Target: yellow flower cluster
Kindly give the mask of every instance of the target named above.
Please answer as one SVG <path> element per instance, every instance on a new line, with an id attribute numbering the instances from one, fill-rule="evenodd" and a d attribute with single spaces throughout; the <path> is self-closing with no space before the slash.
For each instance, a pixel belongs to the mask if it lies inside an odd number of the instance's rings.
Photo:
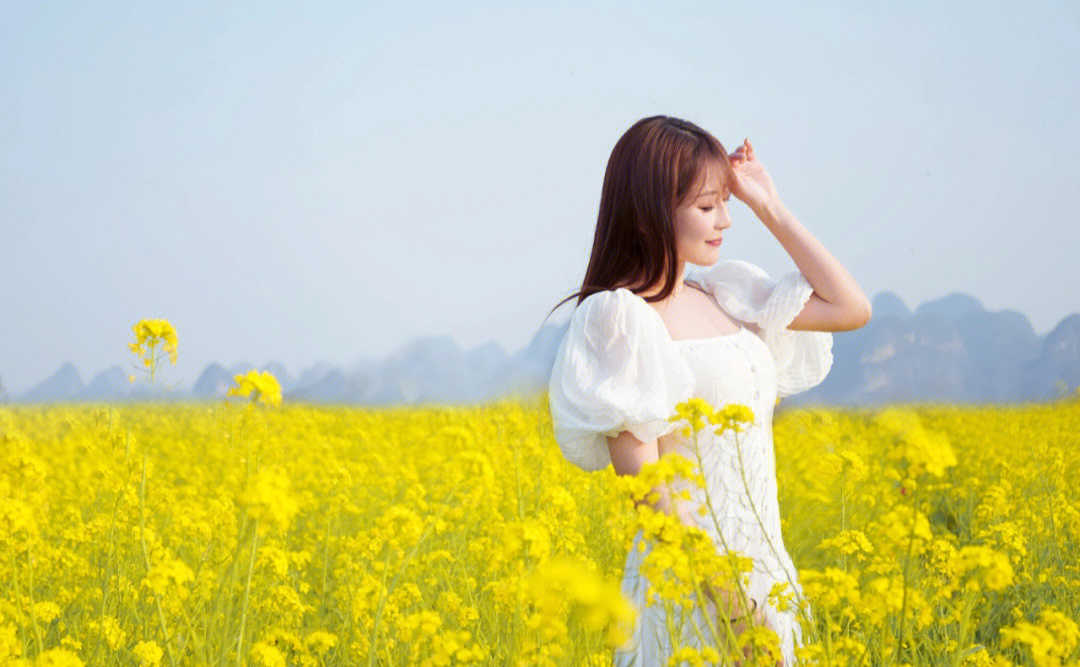
<path id="1" fill-rule="evenodd" d="M 676 406 L 676 414 L 668 419 L 673 422 L 684 421 L 688 424 L 679 430 L 686 437 L 704 428 L 705 422 L 718 427 L 713 430 L 718 435 L 728 431 L 741 432 L 745 430 L 748 424 L 753 424 L 755 417 L 752 409 L 742 404 L 727 404 L 718 409 L 699 397 L 693 397 Z"/>
<path id="2" fill-rule="evenodd" d="M 132 328 L 136 338 L 135 342 L 128 344 L 129 350 L 142 359 L 145 367 L 150 368 L 155 360 L 156 345 L 161 344 L 164 352 L 168 354 L 171 362 L 174 366 L 177 361 L 177 335 L 173 325 L 166 319 L 144 319 L 135 324 Z"/>
<path id="3" fill-rule="evenodd" d="M 234 377 L 235 386 L 226 391 L 228 396 L 251 397 L 252 401 L 275 406 L 280 405 L 282 399 L 280 383 L 269 371 L 258 371 L 253 369 L 244 374 L 239 374 Z"/>
<path id="4" fill-rule="evenodd" d="M 1002 646 L 1007 647 L 1018 645 L 1026 646 L 1036 667 L 1063 667 L 1064 661 L 1074 654 L 1080 640 L 1080 631 L 1076 622 L 1052 606 L 1048 606 L 1040 612 L 1038 624 L 1022 621 L 1001 629 Z M 1072 660 L 1066 667 L 1074 667 L 1080 663 Z"/>
<path id="5" fill-rule="evenodd" d="M 953 557 L 952 570 L 957 580 L 965 577 L 964 588 L 975 591 L 985 590 L 996 591 L 1003 590 L 1014 582 L 1014 572 L 1007 555 L 982 545 L 965 545 L 958 550 Z"/>
<path id="6" fill-rule="evenodd" d="M 580 563 L 566 558 L 556 558 L 545 562 L 525 577 L 519 591 L 518 603 L 526 613 L 525 628 L 531 633 L 522 643 L 519 662 L 530 664 L 564 656 L 567 652 L 564 644 L 569 637 L 569 623 L 578 623 L 589 633 L 601 633 L 605 644 L 610 647 L 620 646 L 629 638 L 635 617 L 634 609 L 622 596 L 617 583 L 583 567 Z"/>
<path id="7" fill-rule="evenodd" d="M 159 558 L 152 566 L 149 573 L 140 583 L 154 593 L 161 595 L 168 593 L 175 592 L 180 599 L 186 599 L 189 591 L 188 584 L 194 580 L 194 572 L 187 564 L 177 558 Z"/>
<path id="8" fill-rule="evenodd" d="M 161 663 L 164 653 L 160 646 L 153 640 L 147 641 L 143 640 L 138 642 L 132 649 L 132 653 L 141 662 L 138 664 L 148 667 L 155 667 Z"/>
<path id="9" fill-rule="evenodd" d="M 889 407 L 876 416 L 877 425 L 888 432 L 887 438 L 895 446 L 889 451 L 890 456 L 906 464 L 906 473 L 913 479 L 924 472 L 939 478 L 945 474 L 946 469 L 957 465 L 957 460 L 947 437 L 944 433 L 924 429 L 918 415 L 908 410 Z"/>
<path id="10" fill-rule="evenodd" d="M 291 478 L 282 470 L 268 467 L 260 470 L 250 479 L 244 489 L 237 494 L 236 500 L 237 506 L 245 509 L 249 517 L 259 521 L 259 533 L 264 536 L 269 530 L 286 531 L 300 506 L 291 494 Z"/>

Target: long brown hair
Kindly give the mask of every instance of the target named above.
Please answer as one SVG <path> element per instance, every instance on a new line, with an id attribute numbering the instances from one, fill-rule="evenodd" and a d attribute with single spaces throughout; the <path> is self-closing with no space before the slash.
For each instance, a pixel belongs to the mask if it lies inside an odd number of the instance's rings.
<path id="1" fill-rule="evenodd" d="M 674 117 L 658 115 L 641 119 L 625 132 L 614 147 L 606 168 L 598 217 L 590 259 L 581 289 L 562 300 L 549 312 L 548 317 L 562 304 L 576 297 L 578 306 L 588 295 L 625 286 L 636 294 L 663 280 L 663 287 L 656 295 L 644 298 L 648 301 L 662 300 L 670 295 L 676 283 L 677 255 L 674 230 L 674 214 L 677 207 L 689 198 L 691 188 L 710 168 L 718 170 L 721 190 L 729 191 L 735 177 L 725 149 L 714 136 L 691 122 Z"/>

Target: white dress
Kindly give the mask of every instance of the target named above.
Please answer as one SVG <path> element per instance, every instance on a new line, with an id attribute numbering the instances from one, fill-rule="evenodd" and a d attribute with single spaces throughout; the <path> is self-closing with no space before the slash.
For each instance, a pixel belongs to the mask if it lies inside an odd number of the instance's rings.
<path id="1" fill-rule="evenodd" d="M 741 260 L 723 260 L 710 267 L 691 267 L 685 279 L 702 285 L 721 309 L 742 325 L 737 333 L 708 338 L 672 340 L 660 315 L 640 297 L 624 287 L 590 294 L 575 310 L 555 360 L 549 385 L 549 402 L 555 438 L 566 459 L 586 471 L 599 471 L 611 464 L 606 438 L 627 429 L 643 442 L 673 432 L 680 453 L 695 461 L 691 440 L 679 432 L 680 425 L 668 421 L 678 403 L 697 396 L 718 408 L 731 402 L 750 406 L 756 421 L 738 436 L 745 482 L 732 433 L 717 437 L 708 427 L 697 433 L 707 488 L 717 510 L 722 536 L 709 516 L 696 519 L 723 553 L 723 545 L 754 559 L 748 592 L 779 634 L 786 664 L 795 665 L 794 646 L 801 643 L 801 630 L 793 610 L 777 611 L 766 598 L 774 582 L 787 581 L 801 598 L 798 576 L 781 536 L 771 417 L 777 398 L 803 391 L 821 383 L 832 365 L 832 336 L 829 332 L 798 331 L 787 328 L 814 291 L 801 273 L 793 270 L 774 283 L 761 268 Z M 645 604 L 648 582 L 638 571 L 645 554 L 637 550 L 643 534 L 639 531 L 627 556 L 622 583 L 623 593 L 638 607 L 639 617 L 632 638 L 614 654 L 614 665 L 648 667 L 663 665 L 674 649 L 662 606 Z M 700 647 L 700 640 L 687 622 L 680 645 Z M 692 611 L 695 624 L 706 628 L 701 609 Z M 704 491 L 688 486 L 695 501 L 704 502 Z"/>

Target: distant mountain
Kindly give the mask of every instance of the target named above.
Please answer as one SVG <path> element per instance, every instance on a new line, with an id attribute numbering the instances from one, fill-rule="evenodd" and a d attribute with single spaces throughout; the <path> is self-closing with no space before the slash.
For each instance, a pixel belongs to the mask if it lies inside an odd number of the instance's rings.
<path id="1" fill-rule="evenodd" d="M 196 381 L 192 390 L 192 396 L 196 398 L 220 398 L 224 397 L 228 388 L 234 384 L 232 374 L 217 363 L 212 363 L 205 368 Z"/>
<path id="2" fill-rule="evenodd" d="M 1080 381 L 1080 314 L 1073 314 L 1061 321 L 1042 341 L 1039 357 L 1027 366 L 1019 388 L 1020 399 L 1029 400 L 1055 395 L 1062 390 L 1062 384 L 1066 389 L 1075 388 Z"/>
<path id="3" fill-rule="evenodd" d="M 1080 314 L 1067 317 L 1043 341 L 1034 331 L 1026 317 L 1015 310 L 988 311 L 972 296 L 956 293 L 920 305 L 913 314 L 906 315 L 887 298 L 875 297 L 872 321 L 860 330 L 834 333 L 834 365 L 828 377 L 817 387 L 788 399 L 794 405 L 808 403 L 870 405 L 897 402 L 946 401 L 968 403 L 1001 403 L 1047 400 L 1061 395 L 1062 383 L 1070 389 L 1080 383 L 1076 351 L 1080 343 Z M 878 311 L 878 303 L 887 306 L 884 313 Z M 1060 353 L 1055 357 L 1048 345 Z"/>
<path id="4" fill-rule="evenodd" d="M 118 398 L 127 398 L 132 392 L 132 384 L 128 378 L 129 374 L 124 372 L 119 365 L 115 365 L 98 373 L 91 381 L 77 393 L 76 398 L 80 400 L 97 401 L 106 401 Z"/>
<path id="5" fill-rule="evenodd" d="M 77 396 L 83 389 L 83 384 L 80 374 L 73 364 L 66 361 L 52 376 L 32 387 L 23 394 L 17 397 L 18 402 L 33 402 L 70 401 L 75 400 Z"/>
<path id="6" fill-rule="evenodd" d="M 1012 310 L 987 311 L 977 299 L 958 292 L 921 304 L 913 312 L 894 293 L 882 292 L 874 297 L 872 322 L 859 330 L 834 333 L 833 366 L 825 381 L 811 390 L 785 399 L 785 405 L 874 405 L 902 402 L 1006 403 L 1049 400 L 1080 385 L 1080 313 L 1066 317 L 1049 334 L 1039 337 L 1023 314 Z M 526 347 L 511 355 L 492 341 L 463 352 L 448 335 L 417 338 L 384 359 L 367 358 L 344 368 L 323 360 L 292 376 L 280 362 L 272 362 L 258 370 L 269 370 L 281 383 L 285 400 L 325 404 L 396 405 L 481 403 L 502 397 L 523 397 L 545 392 L 554 358 L 568 326 L 568 320 L 560 324 L 544 323 Z M 99 372 L 85 387 L 75 366 L 66 362 L 50 377 L 19 396 L 7 396 L 8 402 L 99 401 L 147 399 L 222 399 L 236 376 L 254 367 L 242 362 L 227 370 L 217 362 L 208 365 L 189 390 L 163 391 L 146 387 L 145 383 L 130 384 L 118 365 Z M 5 398 L 0 383 L 0 402 Z"/>
<path id="7" fill-rule="evenodd" d="M 874 318 L 887 316 L 902 317 L 909 317 L 912 313 L 899 297 L 891 292 L 886 291 L 878 293 L 872 300 L 872 310 Z"/>

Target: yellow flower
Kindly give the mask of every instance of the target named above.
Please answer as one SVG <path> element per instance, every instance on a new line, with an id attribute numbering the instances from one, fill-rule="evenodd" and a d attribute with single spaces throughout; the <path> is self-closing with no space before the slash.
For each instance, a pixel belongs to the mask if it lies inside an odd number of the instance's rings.
<path id="1" fill-rule="evenodd" d="M 741 432 L 745 430 L 745 426 L 754 422 L 755 418 L 754 412 L 750 407 L 743 404 L 732 403 L 726 405 L 719 411 L 714 413 L 711 423 L 721 425 L 715 431 L 718 435 L 728 430 L 736 432 Z"/>
<path id="2" fill-rule="evenodd" d="M 283 654 L 279 649 L 265 642 L 260 641 L 253 646 L 251 652 L 251 658 L 254 663 L 268 667 L 286 667 L 287 663 Z"/>
<path id="3" fill-rule="evenodd" d="M 674 422 L 685 421 L 689 424 L 680 431 L 688 436 L 704 427 L 705 421 L 711 422 L 715 413 L 711 405 L 701 397 L 694 397 L 676 405 L 676 414 L 667 419 Z"/>
<path id="4" fill-rule="evenodd" d="M 106 643 L 111 650 L 115 651 L 119 649 L 127 637 L 128 633 L 119 624 L 116 618 L 110 615 L 105 615 L 100 621 L 97 619 L 91 619 L 88 623 L 89 629 L 104 638 Z"/>
<path id="5" fill-rule="evenodd" d="M 62 648 L 50 648 L 38 655 L 34 662 L 34 667 L 85 667 L 85 663 L 72 651 Z"/>
<path id="6" fill-rule="evenodd" d="M 60 617 L 61 613 L 61 609 L 55 602 L 47 601 L 36 602 L 33 608 L 33 612 L 34 616 L 39 622 L 47 624 Z"/>
<path id="7" fill-rule="evenodd" d="M 150 381 L 153 382 L 159 358 L 155 351 L 160 343 L 164 351 L 168 353 L 171 363 L 175 366 L 177 359 L 177 337 L 174 327 L 166 320 L 161 319 L 141 320 L 132 327 L 137 342 L 128 343 L 128 348 L 141 362 L 143 367 L 149 370 Z M 134 382 L 134 376 L 129 375 L 129 382 Z"/>
<path id="8" fill-rule="evenodd" d="M 138 642 L 132 650 L 133 654 L 140 660 L 140 665 L 148 667 L 153 667 L 160 664 L 163 655 L 163 651 L 154 640 Z"/>
<path id="9" fill-rule="evenodd" d="M 568 611 L 581 620 L 582 625 L 590 632 L 602 632 L 608 647 L 620 646 L 629 639 L 636 613 L 629 601 L 624 598 L 618 582 L 604 579 L 576 562 L 560 558 L 548 562 L 529 575 L 524 592 L 535 606 L 536 612 L 529 622 L 550 640 L 567 637 L 567 630 L 562 614 Z"/>
<path id="10" fill-rule="evenodd" d="M 968 574 L 972 575 L 965 585 L 966 589 L 978 591 L 984 588 L 988 590 L 1001 590 L 1014 582 L 1014 571 L 1007 556 L 982 545 L 965 545 L 953 557 L 953 569 L 957 578 L 961 578 Z"/>
<path id="11" fill-rule="evenodd" d="M 259 372 L 253 369 L 247 373 L 234 376 L 234 381 L 236 385 L 228 390 L 227 395 L 232 396 L 251 396 L 253 402 L 258 402 L 268 405 L 280 405 L 282 398 L 280 385 L 276 378 L 268 371 Z"/>
<path id="12" fill-rule="evenodd" d="M 847 555 L 854 555 L 857 561 L 861 562 L 874 551 L 873 547 L 862 531 L 856 530 L 844 530 L 833 537 L 826 539 L 819 543 L 818 548 L 835 548 L 841 553 Z"/>
<path id="13" fill-rule="evenodd" d="M 254 475 L 245 489 L 238 494 L 237 500 L 239 505 L 246 508 L 249 516 L 260 520 L 259 529 L 260 536 L 266 533 L 269 529 L 274 528 L 284 531 L 288 528 L 299 507 L 291 492 L 291 481 L 288 475 L 276 469 L 270 468 L 263 468 Z"/>
<path id="14" fill-rule="evenodd" d="M 1040 615 L 1041 626 L 1025 621 L 1021 621 L 1000 630 L 1001 646 L 1008 647 L 1018 644 L 1027 644 L 1034 663 L 1037 667 L 1062 667 L 1062 660 L 1070 656 L 1080 641 L 1080 631 L 1074 621 L 1052 607 L 1044 607 Z"/>
<path id="15" fill-rule="evenodd" d="M 925 430 L 917 413 L 901 408 L 887 408 L 875 417 L 876 424 L 884 429 L 895 448 L 890 453 L 896 459 L 905 462 L 909 476 L 915 477 L 924 472 L 936 477 L 943 477 L 946 468 L 957 466 L 957 460 L 948 439 L 944 434 Z"/>
<path id="16" fill-rule="evenodd" d="M 305 643 L 308 649 L 317 655 L 321 656 L 338 644 L 338 635 L 323 631 L 312 631 L 305 639 Z"/>
<path id="17" fill-rule="evenodd" d="M 141 584 L 157 594 L 164 594 L 175 589 L 181 599 L 187 599 L 190 589 L 185 585 L 194 580 L 194 573 L 188 565 L 179 559 L 165 557 L 158 560 L 151 568 L 148 575 L 142 580 Z"/>

